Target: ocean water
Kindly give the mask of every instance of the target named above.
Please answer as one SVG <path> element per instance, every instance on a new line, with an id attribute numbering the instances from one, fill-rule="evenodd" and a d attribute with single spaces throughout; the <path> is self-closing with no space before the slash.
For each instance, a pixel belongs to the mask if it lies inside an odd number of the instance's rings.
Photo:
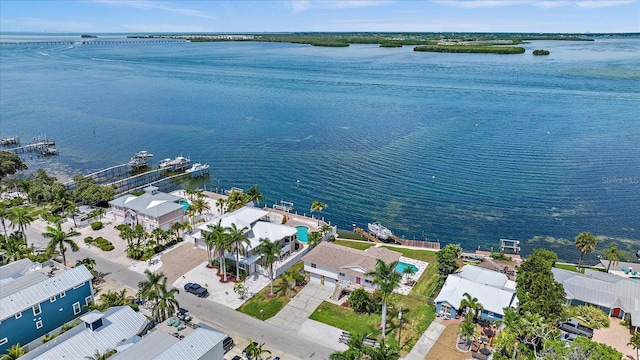
<path id="1" fill-rule="evenodd" d="M 298 213 L 308 213 L 313 199 L 329 204 L 321 215 L 345 230 L 377 219 L 401 237 L 461 244 L 465 250 L 498 248 L 500 238 L 520 239 L 525 254 L 535 247 L 551 248 L 567 261 L 578 258 L 572 239 L 582 230 L 603 236 L 598 250 L 614 242 L 632 257 L 640 241 L 640 38 L 598 38 L 593 42 L 536 41 L 526 45 L 527 54 L 511 55 L 416 53 L 408 46 L 394 50 L 373 45 L 353 45 L 345 49 L 274 43 L 174 43 L 27 45 L 0 45 L 0 136 L 19 135 L 24 141 L 42 133 L 55 140 L 61 155 L 44 159 L 23 156 L 31 168 L 44 167 L 60 179 L 125 162 L 139 149 L 154 153 L 154 161 L 180 155 L 211 165 L 211 179 L 188 185 L 212 189 L 260 185 L 269 205 L 282 199 L 293 202 Z M 0 41 L 52 38 L 45 36 L 4 36 Z M 533 57 L 530 51 L 540 48 L 551 50 L 551 56 Z M 124 35 L 103 35 L 100 40 L 124 40 Z"/>

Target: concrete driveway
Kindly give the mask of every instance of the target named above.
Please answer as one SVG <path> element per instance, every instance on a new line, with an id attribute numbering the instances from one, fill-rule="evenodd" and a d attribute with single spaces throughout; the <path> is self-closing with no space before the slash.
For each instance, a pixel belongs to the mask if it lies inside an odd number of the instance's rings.
<path id="1" fill-rule="evenodd" d="M 191 270 L 197 265 L 207 261 L 208 258 L 206 250 L 200 248 L 194 247 L 194 244 L 189 242 L 184 242 L 179 244 L 163 253 L 160 259 L 162 264 L 158 271 L 164 273 L 168 279 L 168 283 L 172 284 L 178 279 Z"/>
<path id="2" fill-rule="evenodd" d="M 315 310 L 332 292 L 334 288 L 310 282 L 294 297 L 290 301 L 280 312 L 266 321 L 290 331 L 295 332 L 301 328 L 303 324 Z"/>

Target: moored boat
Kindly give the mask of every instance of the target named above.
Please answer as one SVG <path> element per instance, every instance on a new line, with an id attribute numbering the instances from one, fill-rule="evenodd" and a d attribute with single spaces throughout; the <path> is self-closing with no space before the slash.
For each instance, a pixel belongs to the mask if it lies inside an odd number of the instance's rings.
<path id="1" fill-rule="evenodd" d="M 192 177 L 199 177 L 204 176 L 209 174 L 209 170 L 210 166 L 208 164 L 194 163 L 191 168 L 187 169 L 188 170 L 184 171 Z"/>
<path id="2" fill-rule="evenodd" d="M 380 222 L 376 221 L 372 223 L 368 223 L 368 230 L 370 234 L 378 238 L 379 239 L 384 241 L 389 239 L 389 238 L 393 236 L 392 232 L 381 224 Z"/>
<path id="3" fill-rule="evenodd" d="M 180 171 L 188 169 L 191 163 L 190 159 L 180 156 L 179 156 L 172 160 L 168 158 L 163 160 L 159 164 L 159 169 L 166 169 L 172 171 Z"/>
<path id="4" fill-rule="evenodd" d="M 154 154 L 147 153 L 149 152 L 143 150 L 136 153 L 134 155 L 130 160 L 128 163 L 132 168 L 140 168 L 148 165 L 147 160 L 154 156 L 152 155 Z"/>

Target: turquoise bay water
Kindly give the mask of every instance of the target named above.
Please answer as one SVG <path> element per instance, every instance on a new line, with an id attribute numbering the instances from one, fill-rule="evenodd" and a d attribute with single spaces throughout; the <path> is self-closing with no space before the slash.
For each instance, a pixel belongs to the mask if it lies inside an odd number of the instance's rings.
<path id="1" fill-rule="evenodd" d="M 574 245 L 557 239 L 573 239 L 581 230 L 608 237 L 601 249 L 613 238 L 628 252 L 638 246 L 640 217 L 640 38 L 598 39 L 593 42 L 541 41 L 526 45 L 528 52 L 520 55 L 414 53 L 411 47 L 393 49 L 361 44 L 339 49 L 290 44 L 234 43 L 7 45 L 0 46 L 0 136 L 19 135 L 24 141 L 42 133 L 56 140 L 61 155 L 45 159 L 26 159 L 30 168 L 45 167 L 58 176 L 89 172 L 126 161 L 141 149 L 154 153 L 153 161 L 181 155 L 211 165 L 211 180 L 189 182 L 191 186 L 214 188 L 247 187 L 258 184 L 270 203 L 291 200 L 299 213 L 308 213 L 313 199 L 329 204 L 320 214 L 346 230 L 377 219 L 399 236 L 461 244 L 467 250 L 497 246 L 500 238 L 520 239 L 526 253 L 535 247 L 551 247 L 565 259 L 578 258 Z M 549 57 L 533 57 L 530 50 L 540 48 L 552 51 Z M 99 39 L 118 39 L 124 36 L 110 34 Z"/>

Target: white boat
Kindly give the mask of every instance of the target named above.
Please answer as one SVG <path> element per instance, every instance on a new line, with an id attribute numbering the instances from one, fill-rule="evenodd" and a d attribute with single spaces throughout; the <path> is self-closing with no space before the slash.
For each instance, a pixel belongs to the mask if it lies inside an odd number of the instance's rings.
<path id="1" fill-rule="evenodd" d="M 128 163 L 131 167 L 136 168 L 140 168 L 148 165 L 147 160 L 151 158 L 154 154 L 151 154 L 146 151 L 139 151 L 132 157 Z"/>
<path id="2" fill-rule="evenodd" d="M 393 236 L 392 232 L 388 229 L 378 222 L 377 221 L 372 223 L 368 223 L 368 230 L 370 234 L 374 236 L 383 241 L 388 239 Z"/>
<path id="3" fill-rule="evenodd" d="M 160 169 L 166 169 L 172 171 L 180 171 L 185 170 L 189 167 L 191 163 L 190 159 L 180 156 L 172 160 L 168 158 L 160 161 L 159 166 Z"/>
<path id="4" fill-rule="evenodd" d="M 207 164 L 195 163 L 191 166 L 192 167 L 184 171 L 192 177 L 199 177 L 210 174 L 209 173 L 209 167 L 211 167 Z"/>

